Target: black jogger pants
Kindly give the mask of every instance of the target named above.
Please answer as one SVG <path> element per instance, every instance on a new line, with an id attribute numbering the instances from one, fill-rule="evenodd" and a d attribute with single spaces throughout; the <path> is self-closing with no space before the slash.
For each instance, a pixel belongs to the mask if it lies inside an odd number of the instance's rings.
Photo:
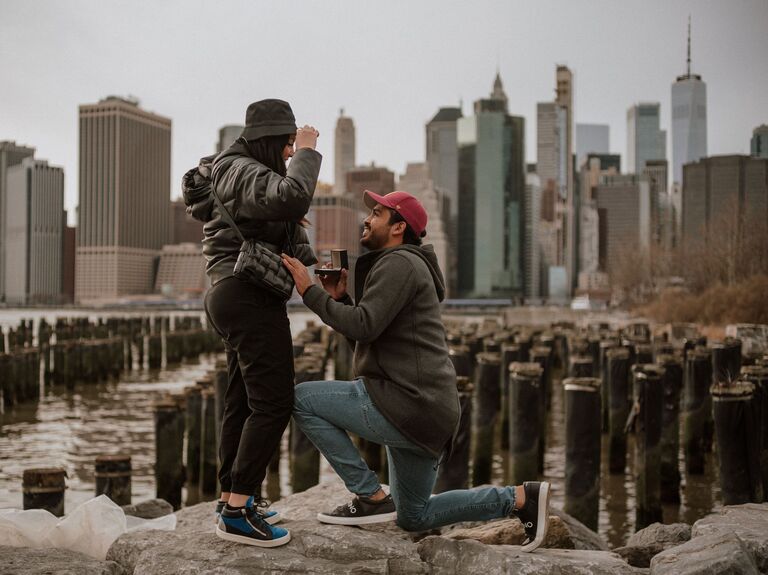
<path id="1" fill-rule="evenodd" d="M 292 414 L 294 393 L 294 375 L 292 341 L 285 303 L 256 285 L 231 277 L 220 281 L 206 292 L 204 304 L 208 320 L 225 342 L 228 368 L 228 384 L 224 400 L 224 410 L 220 433 L 219 457 L 221 464 L 219 479 L 222 491 L 250 495 L 258 492 L 265 477 L 268 464 L 280 441 Z"/>

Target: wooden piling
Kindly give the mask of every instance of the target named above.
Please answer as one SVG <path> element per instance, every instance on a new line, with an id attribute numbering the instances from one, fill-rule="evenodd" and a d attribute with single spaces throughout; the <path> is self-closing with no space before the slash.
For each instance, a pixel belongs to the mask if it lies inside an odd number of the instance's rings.
<path id="1" fill-rule="evenodd" d="M 131 504 L 131 492 L 132 488 L 131 481 L 132 468 L 130 455 L 106 455 L 97 457 L 95 461 L 95 497 L 103 494 L 107 496 L 119 506 Z"/>
<path id="2" fill-rule="evenodd" d="M 680 493 L 681 475 L 679 469 L 680 403 L 681 393 L 683 386 L 683 366 L 681 361 L 673 355 L 664 355 L 658 354 L 656 363 L 664 368 L 662 431 L 660 442 L 661 449 L 660 480 L 661 499 L 662 503 L 680 503 Z"/>
<path id="3" fill-rule="evenodd" d="M 292 419 L 290 426 L 290 464 L 291 482 L 294 493 L 302 492 L 319 483 L 319 472 L 320 456 L 318 450 L 300 429 Z M 322 380 L 322 366 L 317 360 L 310 357 L 303 357 L 295 362 L 295 380 L 296 384 L 309 381 Z"/>
<path id="4" fill-rule="evenodd" d="M 569 377 L 575 377 L 579 378 L 586 377 L 590 378 L 593 377 L 594 369 L 593 361 L 590 356 L 578 355 L 571 355 L 569 358 L 569 368 L 568 373 Z"/>
<path id="5" fill-rule="evenodd" d="M 710 392 L 712 373 L 711 351 L 707 348 L 697 347 L 687 353 L 684 374 L 684 387 L 683 436 L 686 471 L 690 474 L 703 474 L 705 466 L 705 452 L 711 451 L 713 426 L 712 417 L 712 402 Z"/>
<path id="6" fill-rule="evenodd" d="M 200 497 L 205 501 L 215 498 L 217 494 L 217 459 L 215 390 L 212 386 L 201 391 L 200 437 L 200 452 L 199 456 L 200 462 L 199 473 Z"/>
<path id="7" fill-rule="evenodd" d="M 501 397 L 500 402 L 501 434 L 501 449 L 506 451 L 509 447 L 509 388 L 510 376 L 509 367 L 512 362 L 521 362 L 525 359 L 521 354 L 521 349 L 518 344 L 510 343 L 502 343 L 499 349 L 501 359 L 500 368 L 500 391 Z"/>
<path id="8" fill-rule="evenodd" d="M 199 499 L 200 472 L 201 466 L 201 448 L 202 426 L 201 422 L 202 408 L 202 387 L 195 385 L 184 389 L 185 403 L 185 426 L 187 435 L 186 450 L 186 476 L 188 504 L 196 503 Z"/>
<path id="9" fill-rule="evenodd" d="M 566 457 L 565 466 L 565 511 L 593 530 L 597 531 L 600 488 L 601 420 L 600 378 L 566 378 L 563 383 L 565 392 Z"/>
<path id="10" fill-rule="evenodd" d="M 473 451 L 472 484 L 476 486 L 490 483 L 491 479 L 494 439 L 497 423 L 499 418 L 500 400 L 500 357 L 498 353 L 478 353 L 477 358 L 477 363 L 475 379 L 476 392 L 473 404 Z"/>
<path id="11" fill-rule="evenodd" d="M 625 428 L 632 404 L 630 374 L 630 351 L 625 347 L 615 347 L 606 351 L 606 371 L 608 399 L 605 403 L 609 405 L 609 437 L 608 448 L 609 472 L 613 474 L 623 474 L 626 466 L 627 448 L 627 442 Z"/>
<path id="12" fill-rule="evenodd" d="M 537 478 L 539 474 L 539 462 L 542 420 L 545 416 L 542 398 L 542 367 L 537 363 L 512 362 L 508 367 L 509 377 L 509 425 L 507 483 L 517 485 Z"/>
<path id="13" fill-rule="evenodd" d="M 459 376 L 471 378 L 473 374 L 473 364 L 469 347 L 464 345 L 451 345 L 449 348 L 449 357 L 452 362 L 457 375 Z"/>
<path id="14" fill-rule="evenodd" d="M 653 364 L 634 365 L 632 370 L 633 380 L 635 443 L 636 516 L 635 529 L 639 530 L 653 523 L 662 521 L 660 482 L 661 448 L 660 446 L 663 414 L 664 369 Z"/>
<path id="15" fill-rule="evenodd" d="M 714 384 L 711 389 L 719 469 L 719 476 L 723 505 L 737 505 L 752 502 L 757 503 L 763 501 L 762 479 L 760 471 L 760 452 L 761 446 L 760 425 L 754 400 L 755 386 L 747 381 L 733 381 L 726 384 Z"/>
<path id="16" fill-rule="evenodd" d="M 742 378 L 754 385 L 754 399 L 755 409 L 760 425 L 760 447 L 759 460 L 760 472 L 762 480 L 763 501 L 768 501 L 768 366 L 758 365 L 742 366 Z"/>
<path id="17" fill-rule="evenodd" d="M 712 385 L 719 385 L 727 384 L 736 380 L 740 374 L 741 366 L 741 349 L 742 345 L 740 339 L 730 338 L 726 338 L 723 342 L 713 342 L 711 346 L 712 352 Z"/>
<path id="18" fill-rule="evenodd" d="M 66 487 L 65 480 L 67 473 L 63 468 L 40 468 L 23 470 L 22 486 L 23 496 L 23 509 L 44 509 L 59 517 L 64 516 L 64 496 Z"/>
<path id="19" fill-rule="evenodd" d="M 596 377 L 600 377 L 601 381 L 601 397 L 602 403 L 601 410 L 602 428 L 604 432 L 608 432 L 610 424 L 610 401 L 609 384 L 608 363 L 607 354 L 609 350 L 618 347 L 619 343 L 613 339 L 599 340 L 598 346 L 599 346 L 597 368 L 594 372 Z"/>
<path id="20" fill-rule="evenodd" d="M 154 406 L 155 436 L 155 448 L 156 452 L 155 463 L 156 497 L 166 500 L 176 509 L 181 508 L 181 497 L 184 480 L 183 454 L 184 434 L 184 416 L 176 401 L 169 399 L 157 401 Z"/>

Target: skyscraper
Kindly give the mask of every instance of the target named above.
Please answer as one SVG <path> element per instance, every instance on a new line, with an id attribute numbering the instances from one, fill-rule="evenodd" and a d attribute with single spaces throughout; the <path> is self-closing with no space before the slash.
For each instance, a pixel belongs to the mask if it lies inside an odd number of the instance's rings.
<path id="1" fill-rule="evenodd" d="M 539 239 L 539 235 L 541 200 L 541 192 L 540 179 L 536 173 L 527 173 L 526 178 L 524 207 L 525 215 L 524 266 L 523 273 L 525 298 L 539 298 L 541 294 L 541 270 L 540 257 L 541 249 Z"/>
<path id="2" fill-rule="evenodd" d="M 753 135 L 750 144 L 751 156 L 759 158 L 768 158 L 768 125 L 764 124 L 753 129 Z"/>
<path id="3" fill-rule="evenodd" d="M 671 88 L 672 118 L 672 146 L 673 182 L 682 183 L 682 166 L 686 164 L 707 156 L 707 119 L 706 86 L 700 75 L 691 73 L 691 50 L 690 21 L 689 19 L 688 34 L 687 67 L 686 74 L 677 77 Z"/>
<path id="4" fill-rule="evenodd" d="M 137 101 L 110 96 L 97 104 L 80 105 L 80 174 L 78 243 L 76 261 L 76 301 L 153 292 L 153 263 L 162 247 L 170 238 L 170 177 L 171 119 L 140 109 Z"/>
<path id="5" fill-rule="evenodd" d="M 20 163 L 8 169 L 6 210 L 4 215 L 5 223 L 5 233 L 1 241 L 6 250 L 6 261 L 8 272 L 5 277 L 5 296 L 8 304 L 25 305 L 32 303 L 58 303 L 62 299 L 64 232 L 66 224 L 66 213 L 64 209 L 64 173 L 61 167 L 48 166 L 48 162 L 27 157 Z"/>
<path id="6" fill-rule="evenodd" d="M 445 230 L 449 246 L 448 253 L 449 263 L 447 273 L 444 269 L 445 278 L 450 292 L 455 292 L 457 283 L 457 249 L 456 251 L 458 228 L 458 163 L 457 122 L 462 116 L 462 110 L 458 107 L 444 107 L 439 109 L 435 116 L 426 124 L 426 159 L 434 187 L 440 190 L 442 201 L 448 206 L 449 214 L 445 223 Z"/>
<path id="7" fill-rule="evenodd" d="M 395 173 L 383 166 L 377 166 L 372 163 L 370 166 L 361 166 L 349 169 L 346 173 L 346 195 L 352 198 L 357 204 L 358 209 L 364 211 L 368 211 L 363 202 L 362 195 L 365 189 L 380 195 L 384 195 L 394 191 L 395 177 Z"/>
<path id="8" fill-rule="evenodd" d="M 2 241 L 4 237 L 5 215 L 7 196 L 6 180 L 8 169 L 21 163 L 23 159 L 34 155 L 35 149 L 31 147 L 18 145 L 13 141 L 0 141 L 0 302 L 4 301 L 5 277 L 5 265 L 6 247 Z"/>
<path id="9" fill-rule="evenodd" d="M 641 174 L 648 160 L 659 160 L 666 159 L 666 132 L 660 129 L 660 104 L 656 102 L 646 102 L 633 105 L 627 110 L 627 171 L 631 174 Z"/>
<path id="10" fill-rule="evenodd" d="M 235 125 L 226 125 L 219 129 L 219 136 L 216 147 L 216 152 L 218 153 L 228 148 L 239 138 L 243 131 L 244 127 L 245 126 L 237 124 Z"/>
<path id="11" fill-rule="evenodd" d="M 399 177 L 398 189 L 405 190 L 420 200 L 428 215 L 428 220 L 424 242 L 433 246 L 441 270 L 445 279 L 450 275 L 450 266 L 448 258 L 448 245 L 445 222 L 449 211 L 447 203 L 443 201 L 442 194 L 435 186 L 431 176 L 428 164 L 424 163 L 409 163 L 406 168 L 406 172 Z M 452 297 L 451 292 L 448 297 Z"/>
<path id="12" fill-rule="evenodd" d="M 341 195 L 348 193 L 347 182 L 347 173 L 355 167 L 356 157 L 356 146 L 355 127 L 352 118 L 345 116 L 342 108 L 336 125 L 334 137 L 334 193 Z"/>
<path id="13" fill-rule="evenodd" d="M 459 211 L 461 219 L 458 231 L 458 295 L 462 297 L 510 297 L 523 295 L 524 219 L 525 180 L 524 145 L 524 118 L 507 114 L 507 100 L 500 88 L 498 75 L 491 98 L 476 101 L 474 116 L 458 119 L 457 136 L 459 148 Z"/>

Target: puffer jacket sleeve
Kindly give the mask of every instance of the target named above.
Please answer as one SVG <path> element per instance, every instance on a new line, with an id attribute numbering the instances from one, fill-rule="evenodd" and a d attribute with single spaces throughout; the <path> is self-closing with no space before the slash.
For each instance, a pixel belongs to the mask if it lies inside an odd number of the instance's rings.
<path id="1" fill-rule="evenodd" d="M 304 217 L 309 210 L 319 174 L 322 157 L 317 151 L 307 148 L 297 150 L 287 169 L 287 175 L 283 177 L 266 167 L 256 162 L 243 162 L 235 161 L 229 169 L 221 170 L 215 164 L 213 172 L 213 185 L 217 191 L 227 190 L 226 196 L 234 197 L 235 219 L 260 220 L 282 220 L 297 221 Z"/>

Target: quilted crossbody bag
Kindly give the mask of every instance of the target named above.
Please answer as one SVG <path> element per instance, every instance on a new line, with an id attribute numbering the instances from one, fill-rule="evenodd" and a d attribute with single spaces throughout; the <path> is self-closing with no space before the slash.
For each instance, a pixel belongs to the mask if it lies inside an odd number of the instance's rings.
<path id="1" fill-rule="evenodd" d="M 211 192 L 225 220 L 237 235 L 241 242 L 239 254 L 234 269 L 234 276 L 245 281 L 255 284 L 267 290 L 285 301 L 290 298 L 294 287 L 294 279 L 282 263 L 281 256 L 275 250 L 281 248 L 255 239 L 245 238 L 213 188 L 211 186 Z M 291 240 L 292 234 L 289 224 L 285 221 L 286 241 L 283 251 L 295 257 L 293 245 Z"/>

